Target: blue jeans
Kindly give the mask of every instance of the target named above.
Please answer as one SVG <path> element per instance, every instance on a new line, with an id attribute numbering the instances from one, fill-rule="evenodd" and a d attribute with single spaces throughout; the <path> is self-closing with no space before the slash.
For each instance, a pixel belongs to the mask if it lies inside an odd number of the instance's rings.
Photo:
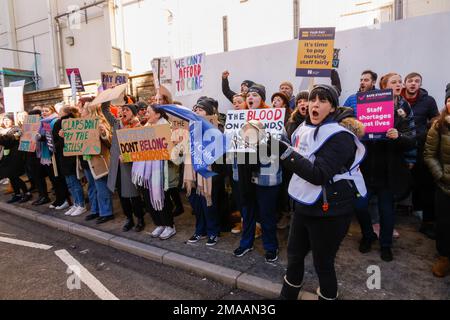
<path id="1" fill-rule="evenodd" d="M 77 178 L 76 175 L 68 175 L 70 176 L 65 176 L 66 183 L 71 194 L 74 200 L 74 205 L 80 207 L 84 207 L 85 204 L 84 195 L 83 189 L 80 182 Z"/>
<path id="2" fill-rule="evenodd" d="M 188 199 L 192 207 L 196 217 L 196 227 L 195 234 L 202 236 L 206 235 L 210 237 L 213 236 L 218 236 L 220 232 L 219 211 L 217 207 L 213 202 L 212 206 L 208 207 L 206 199 L 203 196 L 197 195 L 195 190 L 192 190 L 192 192 Z"/>
<path id="3" fill-rule="evenodd" d="M 264 248 L 266 252 L 272 252 L 277 250 L 278 248 L 276 220 L 277 208 L 277 201 L 279 190 L 279 186 L 272 186 L 268 187 L 260 186 L 256 186 L 256 203 L 253 203 L 246 207 L 242 207 L 241 214 L 243 218 L 243 231 L 240 243 L 240 247 L 245 248 L 249 248 L 253 246 L 254 239 L 257 219 L 258 214 L 262 229 L 262 239 Z"/>
<path id="4" fill-rule="evenodd" d="M 374 235 L 371 218 L 369 211 L 369 201 L 372 196 L 377 195 L 378 199 L 378 208 L 380 223 L 380 236 L 379 238 L 381 247 L 392 247 L 393 237 L 393 233 L 395 222 L 394 196 L 392 192 L 386 191 L 380 188 L 381 189 L 374 189 L 370 190 L 365 198 L 358 198 L 356 201 L 356 210 L 358 221 L 360 225 L 363 238 L 368 239 L 373 239 Z"/>
<path id="5" fill-rule="evenodd" d="M 86 176 L 88 180 L 88 194 L 91 205 L 90 211 L 94 214 L 99 214 L 101 218 L 104 217 L 113 215 L 112 202 L 112 194 L 107 186 L 107 176 L 99 179 L 95 180 L 90 170 L 84 170 Z"/>

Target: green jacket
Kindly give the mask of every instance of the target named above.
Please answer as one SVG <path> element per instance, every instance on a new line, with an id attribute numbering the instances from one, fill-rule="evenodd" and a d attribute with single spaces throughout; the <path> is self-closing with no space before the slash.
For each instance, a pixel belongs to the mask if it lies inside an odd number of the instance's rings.
<path id="1" fill-rule="evenodd" d="M 450 195 L 450 121 L 450 117 L 447 117 L 447 126 L 449 129 L 446 133 L 439 133 L 436 127 L 436 121 L 428 133 L 425 146 L 424 156 L 424 160 L 431 172 L 437 184 L 446 194 Z"/>

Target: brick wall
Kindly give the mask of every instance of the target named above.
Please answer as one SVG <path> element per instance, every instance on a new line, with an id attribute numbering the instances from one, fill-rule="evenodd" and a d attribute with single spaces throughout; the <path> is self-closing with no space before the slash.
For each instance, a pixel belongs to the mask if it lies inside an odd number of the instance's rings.
<path id="1" fill-rule="evenodd" d="M 62 86 L 62 87 L 44 90 L 37 91 L 24 94 L 24 98 L 25 110 L 28 111 L 32 109 L 36 106 L 54 105 L 60 102 L 64 101 L 64 103 L 69 104 L 71 99 L 72 94 L 70 86 Z M 99 82 L 92 82 L 90 83 L 86 83 L 84 84 L 86 92 L 82 93 L 82 96 L 93 96 L 97 95 L 97 89 L 99 85 Z"/>
<path id="2" fill-rule="evenodd" d="M 60 86 L 62 87 L 30 92 L 24 94 L 24 102 L 26 111 L 32 110 L 36 106 L 54 105 L 63 101 L 67 104 L 70 104 L 71 96 L 72 94 L 70 86 Z M 147 102 L 150 97 L 156 94 L 156 92 L 153 81 L 153 75 L 151 71 L 147 73 L 141 74 L 129 77 L 129 84 L 128 93 L 143 101 Z M 82 96 L 97 96 L 97 89 L 102 82 L 99 80 L 95 82 L 85 83 L 84 84 L 86 92 L 82 93 Z M 0 101 L 1 104 L 4 101 Z"/>
<path id="3" fill-rule="evenodd" d="M 147 102 L 152 95 L 153 97 L 156 93 L 156 90 L 154 86 L 153 77 L 153 73 L 151 72 L 133 76 L 129 78 L 130 85 L 129 89 L 129 93 L 134 96 L 135 96 L 140 100 Z"/>

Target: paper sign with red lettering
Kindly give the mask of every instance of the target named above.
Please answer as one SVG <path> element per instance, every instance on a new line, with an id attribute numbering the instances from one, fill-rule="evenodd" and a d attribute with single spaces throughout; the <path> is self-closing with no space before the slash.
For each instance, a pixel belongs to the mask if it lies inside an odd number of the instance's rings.
<path id="1" fill-rule="evenodd" d="M 366 134 L 365 138 L 372 139 L 376 139 L 385 138 L 388 130 L 394 127 L 394 99 L 392 90 L 379 90 L 357 93 L 357 119 L 364 124 Z"/>
<path id="2" fill-rule="evenodd" d="M 203 53 L 174 60 L 173 63 L 173 80 L 175 91 L 175 96 L 184 96 L 194 94 L 202 91 L 204 86 L 204 76 L 205 54 Z"/>
<path id="3" fill-rule="evenodd" d="M 173 146 L 171 139 L 171 130 L 169 124 L 161 124 L 163 125 L 149 126 L 139 128 L 118 130 L 117 133 L 121 155 L 125 163 L 143 161 L 166 160 L 171 160 L 171 153 Z"/>
<path id="4" fill-rule="evenodd" d="M 279 139 L 284 130 L 284 122 L 286 109 L 282 108 L 271 108 L 267 109 L 245 110 L 228 110 L 225 127 L 225 133 L 231 142 L 227 151 L 228 152 L 253 152 L 256 150 L 249 144 L 248 137 L 251 141 L 253 139 L 247 135 L 252 130 L 247 130 L 254 128 L 256 132 L 264 134 L 262 138 L 266 138 L 269 133 L 274 137 Z"/>

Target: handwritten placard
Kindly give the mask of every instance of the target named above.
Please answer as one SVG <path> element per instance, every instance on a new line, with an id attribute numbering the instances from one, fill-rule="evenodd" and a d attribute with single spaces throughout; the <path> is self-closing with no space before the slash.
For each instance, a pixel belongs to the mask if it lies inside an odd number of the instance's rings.
<path id="1" fill-rule="evenodd" d="M 204 68 L 205 54 L 204 53 L 191 56 L 185 57 L 179 59 L 175 59 L 173 65 L 173 75 L 175 91 L 176 96 L 184 96 L 197 93 L 203 90 L 204 86 Z"/>
<path id="2" fill-rule="evenodd" d="M 228 139 L 230 139 L 231 143 L 227 152 L 251 152 L 256 151 L 251 148 L 249 148 L 243 136 L 243 132 L 241 130 L 249 121 L 261 123 L 267 135 L 269 134 L 279 139 L 284 130 L 284 122 L 286 109 L 282 108 L 273 108 L 269 109 L 243 110 L 228 110 L 225 127 L 225 133 Z"/>
<path id="3" fill-rule="evenodd" d="M 74 119 L 67 119 L 62 121 L 62 130 L 64 134 L 64 156 L 93 155 L 98 155 L 101 151 L 101 145 L 99 133 L 99 128 L 100 120 L 97 118 L 78 118 Z"/>
<path id="4" fill-rule="evenodd" d="M 163 124 L 161 125 L 149 126 L 138 128 L 117 130 L 117 135 L 119 143 L 120 152 L 125 163 L 132 162 L 146 161 L 163 160 L 171 160 L 171 153 L 173 146 L 171 139 L 171 130 L 169 124 Z"/>
<path id="5" fill-rule="evenodd" d="M 128 83 L 129 75 L 124 73 L 108 72 L 104 72 L 101 74 L 103 90 L 104 89 L 105 90 L 116 87 L 116 86 Z"/>
<path id="6" fill-rule="evenodd" d="M 19 151 L 30 152 L 36 152 L 36 142 L 35 137 L 39 130 L 40 126 L 40 115 L 26 115 L 24 118 L 23 127 L 22 125 L 23 133 L 20 140 Z"/>

